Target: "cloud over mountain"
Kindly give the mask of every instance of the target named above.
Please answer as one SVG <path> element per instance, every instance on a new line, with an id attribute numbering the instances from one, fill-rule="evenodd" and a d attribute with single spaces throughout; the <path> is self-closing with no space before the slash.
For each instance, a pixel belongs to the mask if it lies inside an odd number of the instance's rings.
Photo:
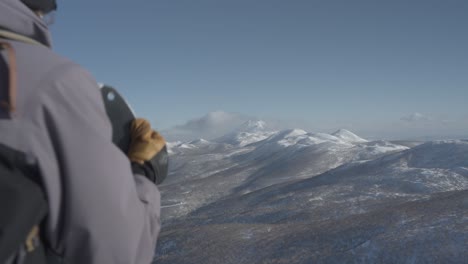
<path id="1" fill-rule="evenodd" d="M 246 115 L 235 113 L 230 113 L 222 111 L 214 111 L 216 112 L 211 112 L 200 118 L 192 119 L 182 125 L 177 126 L 162 132 L 166 136 L 168 141 L 187 141 L 201 138 L 208 139 L 213 139 L 224 135 L 239 127 L 246 122 L 253 118 Z"/>

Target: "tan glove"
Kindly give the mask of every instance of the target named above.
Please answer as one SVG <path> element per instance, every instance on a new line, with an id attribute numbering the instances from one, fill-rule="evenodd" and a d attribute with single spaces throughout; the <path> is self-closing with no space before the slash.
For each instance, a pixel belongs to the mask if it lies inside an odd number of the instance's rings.
<path id="1" fill-rule="evenodd" d="M 130 160 L 139 164 L 144 164 L 145 162 L 150 160 L 158 154 L 164 147 L 166 143 L 165 139 L 157 132 L 152 129 L 150 123 L 146 120 L 141 118 L 137 118 L 132 122 L 131 127 L 131 141 L 128 153 L 128 156 Z"/>

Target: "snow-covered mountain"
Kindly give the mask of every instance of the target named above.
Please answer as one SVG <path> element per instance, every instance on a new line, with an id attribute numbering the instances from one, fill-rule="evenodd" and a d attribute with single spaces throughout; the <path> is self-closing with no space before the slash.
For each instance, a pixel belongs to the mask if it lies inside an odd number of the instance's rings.
<path id="1" fill-rule="evenodd" d="M 269 128 L 265 121 L 258 120 L 258 121 L 249 120 L 233 131 L 225 135 L 214 140 L 215 142 L 225 143 L 237 146 L 243 147 L 252 143 L 260 141 L 266 139 L 274 133 L 272 129 Z"/>
<path id="2" fill-rule="evenodd" d="M 366 142 L 368 141 L 362 138 L 361 138 L 349 131 L 344 129 L 341 129 L 332 134 L 332 135 L 338 138 L 348 142 L 354 142 L 359 143 Z"/>
<path id="3" fill-rule="evenodd" d="M 243 124 L 229 133 L 213 141 L 201 140 L 173 143 L 169 143 L 169 152 L 172 153 L 170 174 L 162 190 L 169 190 L 165 197 L 168 205 L 176 204 L 181 206 L 168 206 L 167 213 L 162 217 L 166 219 L 176 217 L 189 213 L 204 204 L 218 199 L 230 192 L 240 192 L 245 193 L 280 183 L 298 179 L 310 178 L 347 163 L 372 159 L 386 154 L 408 149 L 407 147 L 386 142 L 368 142 L 349 131 L 341 130 L 338 137 L 332 134 L 318 133 L 309 133 L 300 129 L 292 129 L 272 132 L 264 121 L 251 121 Z"/>
<path id="4" fill-rule="evenodd" d="M 171 169 L 167 181 L 161 186 L 163 205 L 162 215 L 163 227 L 157 250 L 157 263 L 378 263 L 426 263 L 438 258 L 447 263 L 462 263 L 468 257 L 465 251 L 468 240 L 468 192 L 468 141 L 408 142 L 367 141 L 347 130 L 340 130 L 332 134 L 312 133 L 299 129 L 272 131 L 265 122 L 254 120 L 243 124 L 218 139 L 171 143 Z"/>

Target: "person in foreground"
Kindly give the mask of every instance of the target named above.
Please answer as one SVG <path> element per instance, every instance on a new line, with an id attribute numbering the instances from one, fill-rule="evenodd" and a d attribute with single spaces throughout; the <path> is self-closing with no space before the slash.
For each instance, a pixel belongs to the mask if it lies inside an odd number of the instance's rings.
<path id="1" fill-rule="evenodd" d="M 160 194 L 156 185 L 164 180 L 165 175 L 159 175 L 150 162 L 165 146 L 164 138 L 152 130 L 147 120 L 137 119 L 132 125 L 132 141 L 128 156 L 121 152 L 112 142 L 111 126 L 105 111 L 98 85 L 89 73 L 77 65 L 52 52 L 48 29 L 40 16 L 56 9 L 55 0 L 0 0 L 0 145 L 25 154 L 29 162 L 37 166 L 39 180 L 47 198 L 48 212 L 40 231 L 42 239 L 48 250 L 48 262 L 65 263 L 112 264 L 151 263 L 155 253 L 156 243 L 160 228 Z"/>

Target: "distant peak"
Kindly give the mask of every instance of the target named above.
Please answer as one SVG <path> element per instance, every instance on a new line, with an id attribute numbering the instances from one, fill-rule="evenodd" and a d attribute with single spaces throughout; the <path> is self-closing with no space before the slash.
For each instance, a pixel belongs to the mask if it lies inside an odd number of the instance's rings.
<path id="1" fill-rule="evenodd" d="M 295 138 L 303 136 L 308 134 L 307 132 L 301 129 L 286 129 L 288 130 L 283 130 L 276 133 L 272 139 L 275 141 L 292 138 Z"/>
<path id="2" fill-rule="evenodd" d="M 295 137 L 305 135 L 308 133 L 304 130 L 300 129 L 289 129 L 291 130 L 286 130 L 282 133 L 284 133 L 284 137 Z"/>
<path id="3" fill-rule="evenodd" d="M 340 129 L 331 134 L 334 135 L 344 135 L 348 134 L 349 136 L 349 134 L 356 135 L 350 131 L 346 129 Z"/>
<path id="4" fill-rule="evenodd" d="M 265 128 L 266 126 L 266 122 L 261 120 L 253 121 L 255 120 L 250 120 L 245 123 L 244 124 L 249 127 L 254 127 Z"/>
<path id="5" fill-rule="evenodd" d="M 266 122 L 261 120 L 249 120 L 241 125 L 238 129 L 235 130 L 238 132 L 251 132 L 249 133 L 263 132 L 269 129 Z"/>
<path id="6" fill-rule="evenodd" d="M 229 144 L 243 146 L 266 139 L 274 133 L 268 126 L 266 122 L 261 120 L 248 120 L 238 127 L 232 131 L 219 138 L 215 139 L 216 142 L 228 143 Z"/>
<path id="7" fill-rule="evenodd" d="M 334 136 L 342 140 L 349 142 L 366 142 L 368 141 L 360 137 L 348 130 L 344 129 L 339 129 L 339 130 L 331 134 Z"/>
<path id="8" fill-rule="evenodd" d="M 194 145 L 209 144 L 210 142 L 204 139 L 198 139 L 194 140 L 188 143 Z"/>

